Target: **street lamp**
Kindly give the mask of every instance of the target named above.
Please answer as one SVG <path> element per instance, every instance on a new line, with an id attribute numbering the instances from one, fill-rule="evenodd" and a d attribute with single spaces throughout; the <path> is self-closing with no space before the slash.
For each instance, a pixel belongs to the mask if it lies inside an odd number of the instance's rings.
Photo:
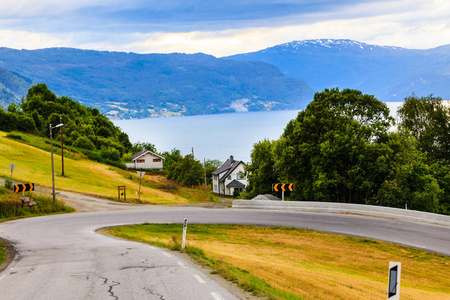
<path id="1" fill-rule="evenodd" d="M 50 133 L 51 149 L 51 155 L 52 173 L 52 189 L 53 201 L 53 205 L 55 205 L 55 188 L 54 173 L 54 169 L 53 154 L 53 150 L 52 133 L 52 129 L 55 129 L 64 125 L 64 124 L 61 123 L 53 127 L 49 124 Z"/>

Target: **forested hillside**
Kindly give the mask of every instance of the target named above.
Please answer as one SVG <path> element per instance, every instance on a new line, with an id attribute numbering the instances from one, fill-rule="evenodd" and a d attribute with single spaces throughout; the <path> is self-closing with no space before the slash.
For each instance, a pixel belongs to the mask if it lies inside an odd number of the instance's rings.
<path id="1" fill-rule="evenodd" d="M 58 95 L 68 95 L 85 105 L 98 108 L 100 112 L 115 118 L 208 114 L 230 112 L 242 110 L 299 109 L 305 107 L 313 97 L 313 91 L 303 80 L 296 78 L 287 78 L 275 66 L 261 62 L 247 62 L 219 59 L 209 55 L 199 54 L 143 54 L 93 51 L 65 48 L 56 48 L 36 50 L 18 50 L 0 47 L 0 66 L 31 79 L 33 84 L 44 83 Z"/>
<path id="2" fill-rule="evenodd" d="M 0 105 L 5 107 L 9 104 L 14 102 L 18 104 L 21 98 L 26 95 L 27 91 L 32 85 L 32 81 L 29 79 L 12 72 L 0 67 Z"/>
<path id="3" fill-rule="evenodd" d="M 26 96 L 20 104 L 11 103 L 8 107 L 6 111 L 0 107 L 0 131 L 16 131 L 44 136 L 49 136 L 49 124 L 55 126 L 61 122 L 65 125 L 62 127 L 64 144 L 79 150 L 90 158 L 99 161 L 120 166 L 121 156 L 132 149 L 132 145 L 129 140 L 128 135 L 115 126 L 105 115 L 101 114 L 97 108 L 86 107 L 66 96 L 58 97 L 44 84 L 39 84 L 30 88 Z M 58 134 L 60 129 L 57 129 Z"/>

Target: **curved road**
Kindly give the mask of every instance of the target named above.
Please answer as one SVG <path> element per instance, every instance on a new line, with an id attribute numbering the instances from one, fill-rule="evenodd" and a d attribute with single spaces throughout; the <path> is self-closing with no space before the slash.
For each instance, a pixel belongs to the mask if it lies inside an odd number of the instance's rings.
<path id="1" fill-rule="evenodd" d="M 98 234 L 94 231 L 101 227 L 145 222 L 156 223 L 174 222 L 181 224 L 184 218 L 188 218 L 190 223 L 224 223 L 291 226 L 310 228 L 323 231 L 372 238 L 412 246 L 450 256 L 450 228 L 445 227 L 350 215 L 259 210 L 213 209 L 185 207 L 145 207 L 145 209 L 70 214 L 41 217 L 19 220 L 0 224 L 0 237 L 7 239 L 13 244 L 17 252 L 15 259 L 5 271 L 0 274 L 0 283 L 1 299 L 174 299 L 236 299 L 240 297 L 231 293 L 199 270 L 173 253 L 146 245 L 120 240 Z"/>

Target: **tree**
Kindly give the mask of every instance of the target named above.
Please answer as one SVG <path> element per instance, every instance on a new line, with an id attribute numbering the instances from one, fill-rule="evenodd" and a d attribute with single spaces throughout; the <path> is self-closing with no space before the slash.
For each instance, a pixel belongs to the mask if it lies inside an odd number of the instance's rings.
<path id="1" fill-rule="evenodd" d="M 246 165 L 248 184 L 245 191 L 244 198 L 253 198 L 260 194 L 268 194 L 272 193 L 271 188 L 273 184 L 278 182 L 278 175 L 275 169 L 275 162 L 273 148 L 275 143 L 271 141 L 266 139 L 253 145 L 253 149 L 251 153 L 251 163 Z"/>
<path id="2" fill-rule="evenodd" d="M 212 160 L 211 159 L 207 159 L 205 162 L 207 184 L 212 184 L 212 172 L 213 172 L 222 166 L 223 163 L 220 161 L 216 159 Z"/>
<path id="3" fill-rule="evenodd" d="M 406 98 L 404 104 L 398 109 L 398 115 L 400 119 L 399 128 L 410 132 L 418 141 L 418 145 L 422 152 L 426 152 L 430 161 L 435 162 L 441 160 L 445 160 L 446 164 L 450 164 L 450 107 L 445 107 L 441 98 L 431 96 L 418 98 L 414 94 L 410 97 Z"/>
<path id="4" fill-rule="evenodd" d="M 202 164 L 194 158 L 195 157 L 191 154 L 185 156 L 181 159 L 179 161 L 175 162 L 170 166 L 168 175 L 168 179 L 172 179 L 185 186 L 189 187 L 196 186 L 200 185 L 203 181 L 204 172 Z"/>
<path id="5" fill-rule="evenodd" d="M 370 95 L 363 94 L 359 91 L 346 89 L 341 92 L 337 89 L 327 90 L 315 94 L 314 99 L 305 110 L 300 112 L 296 119 L 290 121 L 281 137 L 275 144 L 275 166 L 281 180 L 294 183 L 297 188 L 290 197 L 299 200 L 348 202 L 355 203 L 365 203 L 368 196 L 364 188 L 369 185 L 365 180 L 367 170 L 363 168 L 365 161 L 366 150 L 371 143 L 379 143 L 386 137 L 387 131 L 393 120 L 389 115 L 389 110 L 387 106 Z"/>
<path id="6" fill-rule="evenodd" d="M 162 153 L 162 156 L 165 158 L 164 163 L 164 169 L 169 170 L 173 164 L 179 161 L 183 158 L 181 154 L 180 150 L 179 150 L 175 148 L 171 150 L 171 152 L 166 151 Z"/>

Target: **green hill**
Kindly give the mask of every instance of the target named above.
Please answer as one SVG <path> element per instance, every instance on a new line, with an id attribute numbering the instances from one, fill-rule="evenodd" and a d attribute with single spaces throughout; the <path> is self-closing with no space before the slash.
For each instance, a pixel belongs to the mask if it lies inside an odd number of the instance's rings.
<path id="1" fill-rule="evenodd" d="M 44 83 L 58 95 L 68 95 L 85 105 L 98 108 L 101 112 L 111 117 L 121 118 L 178 115 L 190 115 L 232 112 L 236 109 L 250 110 L 293 109 L 303 108 L 312 98 L 313 90 L 301 79 L 287 78 L 275 66 L 262 62 L 246 62 L 221 59 L 206 54 L 142 54 L 83 50 L 67 48 L 56 48 L 36 50 L 18 50 L 0 47 L 0 66 L 32 79 L 33 83 Z"/>

